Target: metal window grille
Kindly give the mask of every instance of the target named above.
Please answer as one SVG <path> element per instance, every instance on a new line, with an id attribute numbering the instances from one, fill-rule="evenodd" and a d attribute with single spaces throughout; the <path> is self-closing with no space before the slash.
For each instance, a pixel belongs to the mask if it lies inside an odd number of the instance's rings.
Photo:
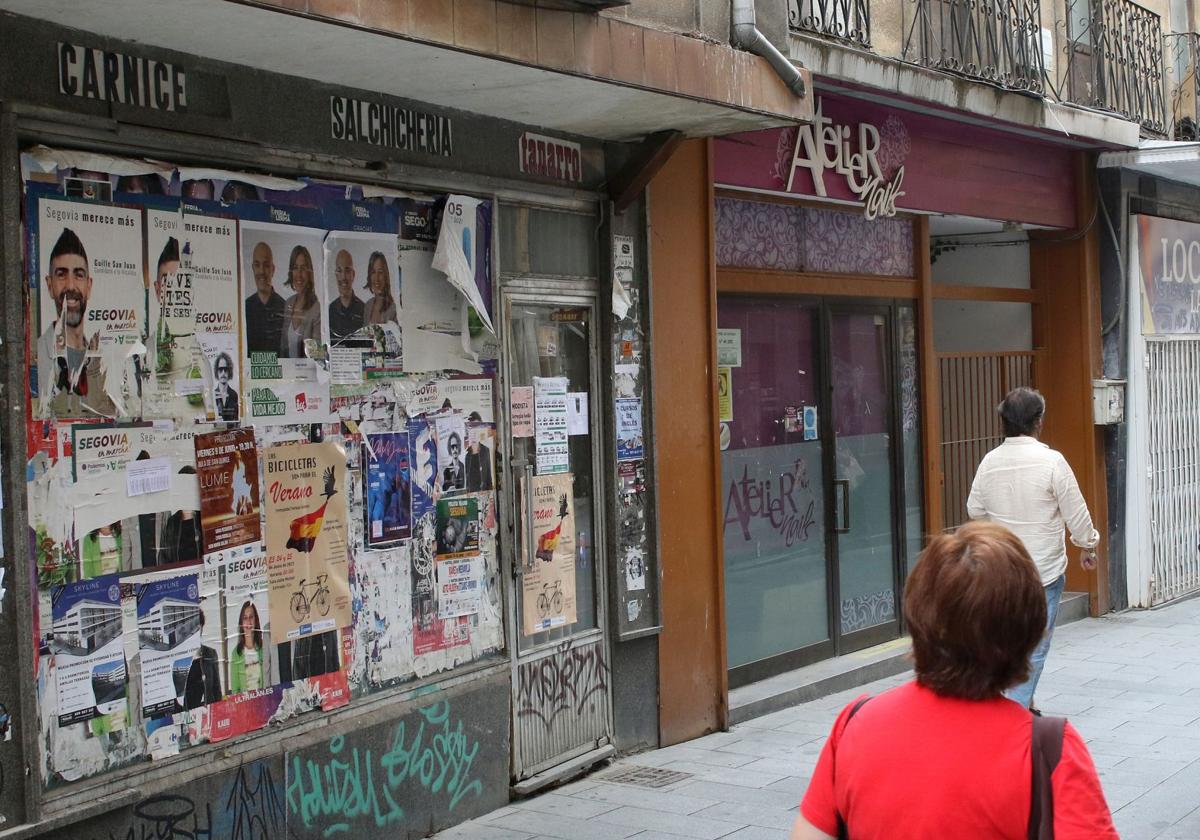
<path id="1" fill-rule="evenodd" d="M 1200 590 L 1200 340 L 1148 339 L 1146 345 L 1148 361 L 1148 438 L 1152 563 L 1151 603 L 1158 604 Z"/>
<path id="2" fill-rule="evenodd" d="M 1168 132 L 1165 91 L 1164 46 L 1160 16 L 1128 0 L 1066 0 L 1066 62 L 1055 92 L 1061 100 L 1112 112 L 1139 123 L 1147 133 L 1162 135 Z"/>
<path id="3" fill-rule="evenodd" d="M 933 69 L 951 72 L 1003 88 L 1041 94 L 1044 90 L 1044 77 L 1040 1 L 1036 0 L 914 0 L 912 21 L 907 22 L 903 58 Z"/>
<path id="4" fill-rule="evenodd" d="M 789 25 L 792 30 L 812 33 L 865 48 L 870 48 L 870 9 L 868 0 L 788 0 Z"/>
<path id="5" fill-rule="evenodd" d="M 944 527 L 956 527 L 967 520 L 966 503 L 975 473 L 984 455 L 1003 441 L 1003 430 L 996 408 L 1010 389 L 1021 386 L 1034 387 L 1034 351 L 1015 351 L 999 353 L 938 353 L 942 409 L 942 450 Z"/>
<path id="6" fill-rule="evenodd" d="M 1192 32 L 1171 34 L 1166 37 L 1168 99 L 1170 108 L 1170 127 L 1173 140 L 1181 141 L 1200 141 L 1200 76 L 1196 74 L 1197 60 L 1200 55 L 1200 35 Z"/>

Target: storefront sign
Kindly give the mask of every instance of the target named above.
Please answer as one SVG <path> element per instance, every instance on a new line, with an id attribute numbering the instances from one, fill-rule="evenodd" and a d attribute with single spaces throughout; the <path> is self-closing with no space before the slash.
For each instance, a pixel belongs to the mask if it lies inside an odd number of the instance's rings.
<path id="1" fill-rule="evenodd" d="M 1200 334 L 1200 224 L 1147 216 L 1137 216 L 1143 308 L 1142 328 L 1143 334 Z"/>
<path id="2" fill-rule="evenodd" d="M 438 114 L 346 97 L 330 96 L 331 137 L 336 140 L 379 146 L 446 157 L 453 156 L 452 122 L 448 117 Z"/>
<path id="3" fill-rule="evenodd" d="M 60 92 L 67 95 L 163 111 L 182 112 L 187 110 L 186 74 L 184 69 L 174 64 L 120 53 L 60 42 L 58 46 L 59 86 Z"/>
<path id="4" fill-rule="evenodd" d="M 582 150 L 579 144 L 525 131 L 520 138 L 519 164 L 521 172 L 532 175 L 577 183 L 582 182 Z"/>
<path id="5" fill-rule="evenodd" d="M 817 99 L 813 123 L 799 126 L 792 155 L 787 187 L 791 192 L 799 169 L 807 170 L 817 196 L 827 197 L 825 178 L 827 173 L 842 177 L 851 191 L 864 206 L 864 213 L 868 219 L 896 216 L 896 199 L 905 194 L 901 189 L 905 172 L 902 162 L 885 178 L 877 154 L 881 144 L 879 128 L 868 122 L 860 122 L 855 126 L 839 124 L 823 114 L 821 99 Z"/>

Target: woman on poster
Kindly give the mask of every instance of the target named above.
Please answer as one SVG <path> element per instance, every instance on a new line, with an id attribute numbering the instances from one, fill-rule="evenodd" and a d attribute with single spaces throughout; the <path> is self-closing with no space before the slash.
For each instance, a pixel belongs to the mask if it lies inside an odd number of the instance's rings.
<path id="1" fill-rule="evenodd" d="M 397 321 L 397 306 L 391 292 L 390 271 L 387 261 L 382 252 L 374 251 L 368 261 L 368 277 L 366 287 L 373 295 L 366 304 L 365 315 L 366 324 L 373 325 Z"/>
<path id="2" fill-rule="evenodd" d="M 313 262 L 306 246 L 298 245 L 292 249 L 289 261 L 288 279 L 284 283 L 295 292 L 286 302 L 284 309 L 284 329 L 281 339 L 280 358 L 305 359 L 304 342 L 308 339 L 321 340 L 321 313 L 315 288 Z"/>
<path id="3" fill-rule="evenodd" d="M 265 688 L 263 642 L 260 621 L 257 608 L 251 600 L 245 600 L 239 613 L 238 630 L 238 642 L 230 657 L 230 692 L 235 693 Z"/>

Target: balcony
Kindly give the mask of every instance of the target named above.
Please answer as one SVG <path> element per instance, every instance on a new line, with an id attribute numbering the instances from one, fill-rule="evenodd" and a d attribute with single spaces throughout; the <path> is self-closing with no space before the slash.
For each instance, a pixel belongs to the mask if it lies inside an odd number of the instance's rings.
<path id="1" fill-rule="evenodd" d="M 1200 141 L 1200 79 L 1197 75 L 1197 60 L 1200 56 L 1200 33 L 1179 33 L 1166 36 L 1165 41 L 1167 61 L 1167 92 L 1170 111 L 1171 139 L 1183 141 Z"/>
<path id="2" fill-rule="evenodd" d="M 1065 57 L 1053 86 L 1059 99 L 1082 106 L 1108 111 L 1140 124 L 1144 133 L 1161 137 L 1170 131 L 1165 97 L 1164 44 L 1160 16 L 1128 0 L 1066 0 Z"/>
<path id="3" fill-rule="evenodd" d="M 936 70 L 952 73 L 1007 89 L 1038 95 L 1045 93 L 1040 0 L 916 0 L 911 4 L 905 3 L 906 17 L 902 58 Z"/>
<path id="4" fill-rule="evenodd" d="M 870 48 L 871 44 L 869 0 L 788 0 L 788 17 L 789 27 L 792 31 L 816 35 L 862 48 Z"/>

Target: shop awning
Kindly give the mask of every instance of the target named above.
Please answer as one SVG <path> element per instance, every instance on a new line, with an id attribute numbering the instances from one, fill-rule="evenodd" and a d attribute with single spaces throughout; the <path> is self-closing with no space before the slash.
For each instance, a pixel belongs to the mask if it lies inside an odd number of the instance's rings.
<path id="1" fill-rule="evenodd" d="M 191 0 L 107 0 L 90 4 L 71 0 L 0 0 L 0 9 L 96 34 L 316 81 L 399 96 L 410 100 L 604 140 L 630 141 L 661 131 L 677 131 L 689 136 L 711 136 L 796 123 L 812 117 L 811 95 L 802 100 L 793 96 L 763 60 L 729 46 L 587 14 L 538 10 L 498 3 L 493 20 L 476 21 L 468 32 L 451 16 L 449 29 L 433 30 L 436 21 L 408 19 L 407 4 L 374 0 L 357 4 L 321 3 L 321 8 L 356 8 L 334 20 L 289 12 L 290 2 L 195 2 Z"/>
<path id="2" fill-rule="evenodd" d="M 1097 168 L 1122 168 L 1194 186 L 1200 186 L 1200 142 L 1188 142 L 1157 140 L 1142 140 L 1137 150 L 1103 153 L 1098 157 Z"/>

